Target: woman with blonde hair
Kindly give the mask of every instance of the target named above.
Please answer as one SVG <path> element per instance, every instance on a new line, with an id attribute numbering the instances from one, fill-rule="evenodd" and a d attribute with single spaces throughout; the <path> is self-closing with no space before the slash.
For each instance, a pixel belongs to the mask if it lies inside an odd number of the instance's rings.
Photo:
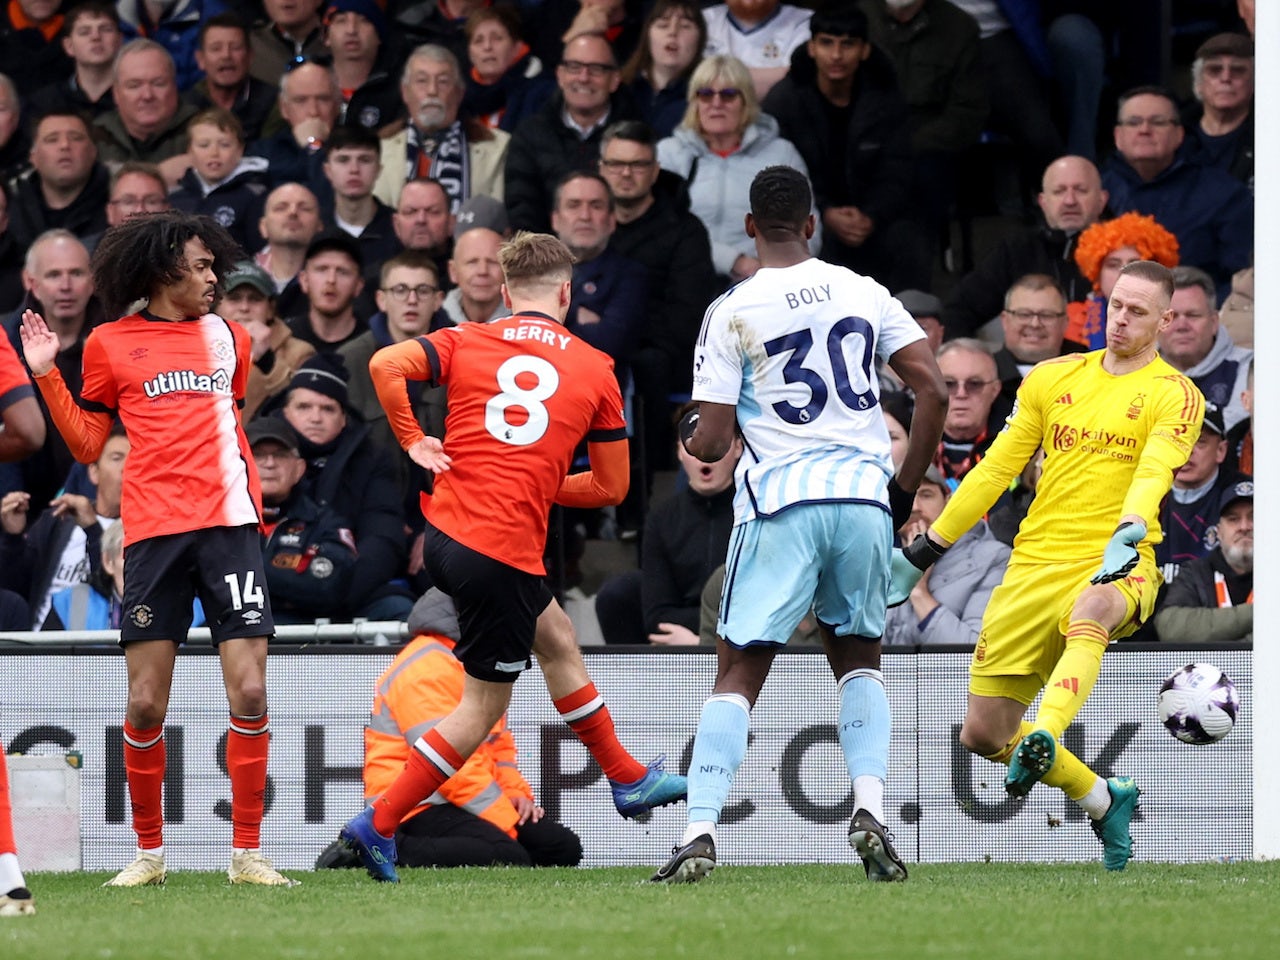
<path id="1" fill-rule="evenodd" d="M 717 273 L 733 282 L 752 276 L 761 266 L 755 256 L 754 241 L 745 233 L 744 218 L 749 208 L 749 187 L 756 174 L 767 166 L 787 165 L 809 176 L 804 160 L 794 145 L 779 134 L 777 121 L 761 111 L 747 67 L 739 60 L 725 54 L 705 58 L 690 76 L 687 106 L 683 120 L 672 135 L 658 142 L 657 155 L 660 166 L 684 178 L 688 186 L 691 211 L 703 222 L 711 239 L 713 260 Z M 815 254 L 821 249 L 821 222 L 818 218 L 810 247 Z"/>

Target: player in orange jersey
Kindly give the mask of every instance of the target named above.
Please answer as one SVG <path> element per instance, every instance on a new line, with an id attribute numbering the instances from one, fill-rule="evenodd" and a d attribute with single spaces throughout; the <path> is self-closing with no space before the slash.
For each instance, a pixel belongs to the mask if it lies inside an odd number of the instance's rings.
<path id="1" fill-rule="evenodd" d="M 20 361 L 5 337 L 0 337 L 0 463 L 19 460 L 38 449 L 44 440 L 44 422 L 35 401 L 32 386 Z M 34 902 L 19 865 L 12 823 L 6 762 L 4 758 L 4 745 L 0 742 L 0 917 L 35 914 Z"/>
<path id="2" fill-rule="evenodd" d="M 546 586 L 543 559 L 550 505 L 591 508 L 620 503 L 628 490 L 629 461 L 622 401 L 610 358 L 563 328 L 571 297 L 572 256 L 562 242 L 548 235 L 520 233 L 498 251 L 505 278 L 502 297 L 514 316 L 485 324 L 464 324 L 382 349 L 369 362 L 373 381 L 397 438 L 414 461 L 435 474 L 434 494 L 422 501 L 426 520 L 424 562 L 434 584 L 453 597 L 463 637 L 454 652 L 468 674 L 460 706 L 416 740 L 403 772 L 391 786 L 341 831 L 375 879 L 396 882 L 394 831 L 405 815 L 461 767 L 507 709 L 514 681 L 536 652 L 554 705 L 602 767 L 611 784 L 616 808 L 626 817 L 685 798 L 685 778 L 664 772 L 661 757 L 645 768 L 618 743 L 610 713 L 587 674 L 569 619 Z M 407 379 L 443 384 L 447 390 L 446 442 L 424 435 L 409 406 Z M 574 450 L 586 438 L 591 470 L 567 477 Z"/>
<path id="3" fill-rule="evenodd" d="M 122 491 L 125 579 L 121 636 L 129 683 L 123 750 L 139 853 L 107 886 L 164 884 L 162 788 L 165 766 L 163 730 L 177 650 L 190 628 L 193 597 L 200 597 L 220 657 L 231 714 L 225 758 L 231 781 L 233 833 L 230 881 L 284 887 L 295 882 L 279 874 L 259 850 L 269 740 L 265 680 L 268 638 L 273 632 L 258 537 L 262 501 L 254 461 L 239 418 L 250 367 L 250 340 L 244 328 L 210 313 L 219 279 L 232 269 L 239 251 L 224 230 L 210 219 L 176 212 L 131 219 L 107 231 L 92 258 L 96 292 L 113 313 L 144 299 L 137 311 L 93 329 L 84 346 L 82 397 L 78 405 L 54 364 L 59 341 L 39 314 L 25 310 L 20 330 L 25 356 L 55 423 L 77 460 L 96 461 L 116 416 L 121 420 L 132 445 Z"/>

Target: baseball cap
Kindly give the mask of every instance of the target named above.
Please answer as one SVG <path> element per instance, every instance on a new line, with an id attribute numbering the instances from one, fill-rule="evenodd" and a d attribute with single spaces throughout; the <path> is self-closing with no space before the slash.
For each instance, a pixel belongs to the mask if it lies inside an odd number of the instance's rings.
<path id="1" fill-rule="evenodd" d="M 353 260 L 359 269 L 363 271 L 364 263 L 359 241 L 342 231 L 324 233 L 314 238 L 307 247 L 304 258 L 304 264 L 323 252 L 336 251 L 346 254 Z"/>
<path id="2" fill-rule="evenodd" d="M 223 284 L 225 292 L 229 292 L 241 286 L 248 285 L 257 290 L 266 297 L 273 298 L 277 295 L 275 283 L 266 271 L 251 261 L 246 260 L 237 262 L 230 273 L 225 278 Z"/>
<path id="3" fill-rule="evenodd" d="M 916 289 L 908 289 L 897 293 L 896 297 L 907 311 L 913 318 L 928 317 L 940 318 L 942 310 L 942 303 L 940 299 L 932 294 Z"/>
<path id="4" fill-rule="evenodd" d="M 1228 487 L 1223 493 L 1219 502 L 1219 512 L 1226 509 L 1229 504 L 1238 499 L 1244 499 L 1253 500 L 1254 492 L 1254 485 L 1252 480 L 1242 480 Z"/>
<path id="5" fill-rule="evenodd" d="M 1200 60 L 1218 56 L 1229 55 L 1244 58 L 1251 58 L 1255 57 L 1254 44 L 1251 38 L 1245 35 L 1236 33 L 1218 33 L 1207 40 L 1196 50 L 1195 59 Z"/>
<path id="6" fill-rule="evenodd" d="M 946 479 L 937 465 L 931 463 L 925 473 L 922 482 L 928 482 L 942 488 L 948 493 L 953 489 Z"/>
<path id="7" fill-rule="evenodd" d="M 479 194 L 467 198 L 460 206 L 456 215 L 453 236 L 455 240 L 468 230 L 476 228 L 486 228 L 504 236 L 510 226 L 506 210 L 503 204 L 490 196 Z"/>
<path id="8" fill-rule="evenodd" d="M 330 0 L 325 6 L 324 19 L 326 27 L 334 14 L 348 12 L 354 12 L 366 18 L 373 26 L 380 42 L 386 42 L 387 24 L 386 19 L 382 11 L 374 0 Z"/>
<path id="9" fill-rule="evenodd" d="M 1226 432 L 1225 428 L 1223 415 L 1220 408 L 1216 405 L 1210 402 L 1206 401 L 1204 410 L 1204 414 L 1202 430 L 1207 429 L 1221 437 L 1225 437 Z"/>
<path id="10" fill-rule="evenodd" d="M 298 451 L 299 447 L 298 436 L 289 424 L 276 416 L 264 416 L 251 421 L 244 429 L 251 448 L 263 440 L 274 440 L 289 450 Z"/>

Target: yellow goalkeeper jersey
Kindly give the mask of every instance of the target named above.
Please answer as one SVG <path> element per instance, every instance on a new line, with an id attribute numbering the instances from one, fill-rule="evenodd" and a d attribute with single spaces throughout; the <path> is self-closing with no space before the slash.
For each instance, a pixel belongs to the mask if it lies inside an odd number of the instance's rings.
<path id="1" fill-rule="evenodd" d="M 966 476 L 934 525 L 939 534 L 953 543 L 987 512 L 1040 446 L 1046 450 L 1042 475 L 1029 511 L 1015 540 L 1015 556 L 1029 561 L 1068 562 L 1099 557 L 1122 516 L 1136 514 L 1146 519 L 1148 547 L 1160 542 L 1159 506 L 1171 487 L 1174 472 L 1186 462 L 1199 435 L 1203 418 L 1204 397 L 1192 381 L 1158 357 L 1141 369 L 1117 376 L 1102 368 L 1105 350 L 1050 359 L 1035 366 L 1023 381 L 1011 416 L 983 459 Z"/>

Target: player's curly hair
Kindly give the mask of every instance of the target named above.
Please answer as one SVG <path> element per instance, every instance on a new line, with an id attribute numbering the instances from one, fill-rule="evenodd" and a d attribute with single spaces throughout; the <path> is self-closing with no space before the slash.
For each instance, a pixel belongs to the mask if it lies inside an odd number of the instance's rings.
<path id="1" fill-rule="evenodd" d="M 237 244 L 222 226 L 209 217 L 177 211 L 169 211 L 135 217 L 108 229 L 101 238 L 92 256 L 91 264 L 96 293 L 109 313 L 116 316 L 137 300 L 150 299 L 160 288 L 180 282 L 185 268 L 184 251 L 188 241 L 196 237 L 203 241 L 214 258 L 213 270 L 220 282 L 244 255 Z"/>
<path id="2" fill-rule="evenodd" d="M 1107 255 L 1120 248 L 1130 246 L 1135 248 L 1142 259 L 1157 262 L 1171 269 L 1179 264 L 1179 246 L 1176 237 L 1152 217 L 1130 212 L 1121 215 L 1111 220 L 1095 223 L 1081 233 L 1074 255 L 1075 260 L 1083 275 L 1091 281 L 1095 291 L 1099 290 L 1099 282 L 1102 264 Z"/>
<path id="3" fill-rule="evenodd" d="M 769 240 L 787 240 L 790 234 L 802 228 L 812 209 L 812 194 L 808 179 L 802 172 L 785 165 L 772 165 L 756 173 L 749 190 L 750 211 L 757 227 Z"/>

